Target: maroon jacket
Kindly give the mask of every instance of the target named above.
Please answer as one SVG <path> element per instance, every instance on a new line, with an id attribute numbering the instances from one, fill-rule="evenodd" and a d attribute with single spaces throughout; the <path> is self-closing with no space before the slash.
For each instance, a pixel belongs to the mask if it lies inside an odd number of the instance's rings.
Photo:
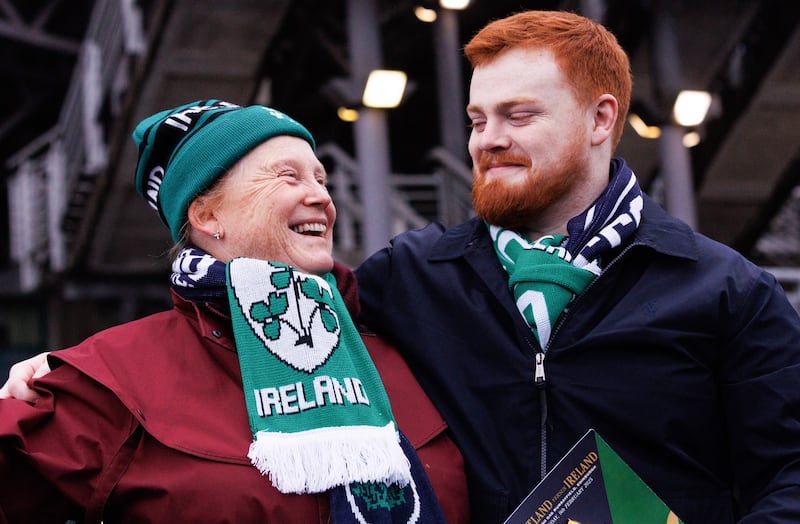
<path id="1" fill-rule="evenodd" d="M 329 521 L 328 495 L 282 495 L 251 465 L 246 455 L 252 437 L 247 417 L 238 362 L 228 318 L 209 307 L 191 303 L 173 294 L 174 309 L 102 331 L 73 348 L 53 353 L 51 362 L 64 363 L 36 383 L 44 397 L 34 406 L 15 400 L 0 401 L 0 522 L 63 522 L 68 518 L 88 522 L 215 522 L 325 523 Z M 374 335 L 364 334 L 363 339 L 383 379 L 398 425 L 418 452 L 449 523 L 468 522 L 468 500 L 462 457 L 448 436 L 445 423 L 395 350 Z"/>

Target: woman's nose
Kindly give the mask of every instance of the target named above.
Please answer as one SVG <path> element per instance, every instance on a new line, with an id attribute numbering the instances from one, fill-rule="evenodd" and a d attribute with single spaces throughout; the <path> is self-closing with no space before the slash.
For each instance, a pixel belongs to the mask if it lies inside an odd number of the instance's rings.
<path id="1" fill-rule="evenodd" d="M 315 181 L 310 183 L 306 199 L 310 205 L 319 205 L 326 206 L 333 202 L 326 186 Z"/>

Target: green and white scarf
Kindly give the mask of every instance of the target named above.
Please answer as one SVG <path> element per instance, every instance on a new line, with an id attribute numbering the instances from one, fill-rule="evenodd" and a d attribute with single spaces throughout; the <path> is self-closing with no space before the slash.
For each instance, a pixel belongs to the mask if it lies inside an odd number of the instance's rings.
<path id="1" fill-rule="evenodd" d="M 546 348 L 555 321 L 572 298 L 582 292 L 595 276 L 592 271 L 572 265 L 566 258 L 568 254 L 561 244 L 566 236 L 545 235 L 533 243 L 520 234 L 493 226 L 488 226 L 494 244 L 495 250 L 503 266 L 509 274 L 509 288 L 513 291 L 517 307 L 541 344 L 542 348 Z"/>
<path id="2" fill-rule="evenodd" d="M 579 215 L 569 220 L 567 226 L 568 236 L 546 235 L 534 241 L 519 233 L 487 224 L 499 261 L 509 274 L 509 287 L 513 292 L 517 307 L 539 341 L 542 348 L 546 350 L 554 325 L 570 301 L 582 292 L 602 270 L 601 257 L 632 236 L 640 222 L 643 203 L 642 193 L 635 176 L 622 159 L 614 158 L 611 164 L 611 175 L 609 185 L 592 206 Z"/>
<path id="3" fill-rule="evenodd" d="M 228 294 L 249 419 L 254 438 L 248 455 L 255 466 L 270 479 L 277 489 L 285 493 L 316 493 L 357 482 L 375 482 L 405 486 L 411 481 L 410 464 L 400 445 L 399 435 L 382 382 L 345 307 L 331 274 L 323 278 L 301 273 L 284 264 L 237 257 L 226 265 Z"/>

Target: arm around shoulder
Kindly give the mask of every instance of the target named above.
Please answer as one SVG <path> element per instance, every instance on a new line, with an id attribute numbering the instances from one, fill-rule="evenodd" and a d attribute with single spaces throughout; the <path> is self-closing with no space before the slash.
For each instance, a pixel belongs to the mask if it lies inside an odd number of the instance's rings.
<path id="1" fill-rule="evenodd" d="M 71 367 L 63 365 L 37 382 L 36 392 L 41 398 L 34 404 L 12 399 L 0 400 L 0 477 L 15 480 L 0 490 L 0 510 L 8 522 L 17 522 L 82 520 L 85 512 L 95 501 L 102 478 L 112 460 L 137 427 L 136 421 L 111 392 Z"/>

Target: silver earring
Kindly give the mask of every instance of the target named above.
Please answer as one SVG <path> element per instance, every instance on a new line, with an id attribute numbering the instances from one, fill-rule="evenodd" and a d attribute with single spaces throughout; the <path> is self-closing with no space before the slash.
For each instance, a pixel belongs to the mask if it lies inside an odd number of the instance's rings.
<path id="1" fill-rule="evenodd" d="M 221 233 L 218 231 L 214 233 L 213 234 L 214 239 L 219 240 L 221 237 Z"/>

